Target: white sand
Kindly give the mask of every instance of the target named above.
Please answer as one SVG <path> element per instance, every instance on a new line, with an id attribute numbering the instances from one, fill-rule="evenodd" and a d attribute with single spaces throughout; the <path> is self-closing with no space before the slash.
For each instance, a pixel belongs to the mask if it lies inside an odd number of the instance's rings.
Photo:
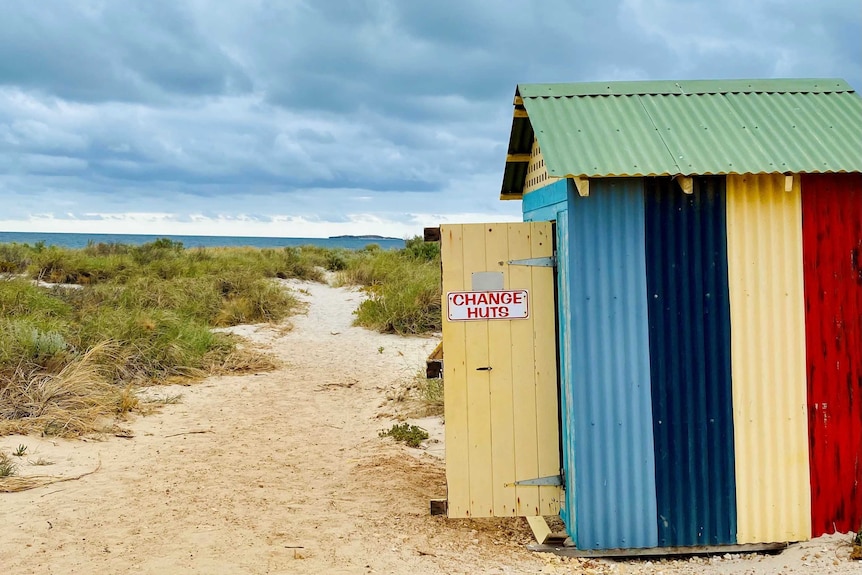
<path id="1" fill-rule="evenodd" d="M 1 494 L 0 574 L 38 573 L 135 574 L 199 573 L 203 574 L 316 573 L 336 574 L 567 573 L 741 574 L 745 573 L 862 574 L 862 563 L 848 561 L 850 536 L 833 536 L 798 545 L 778 556 L 742 556 L 674 561 L 618 562 L 571 560 L 524 550 L 530 536 L 523 519 L 453 520 L 428 516 L 428 499 L 446 496 L 440 419 L 427 418 L 417 422 L 433 434 L 427 449 L 409 449 L 377 436 L 410 406 L 394 399 L 419 370 L 438 340 L 381 335 L 350 325 L 361 294 L 348 289 L 291 282 L 307 292 L 308 314 L 294 318 L 292 332 L 265 326 L 245 326 L 235 329 L 281 357 L 286 365 L 274 372 L 250 376 L 212 378 L 194 386 L 151 388 L 148 393 L 163 396 L 183 394 L 180 402 L 126 424 L 135 437 L 74 441 L 15 436 L 0 438 L 0 449 L 10 452 L 20 444 L 28 446 L 21 473 L 73 476 L 98 468 L 96 474 L 15 494 Z M 32 465 L 40 459 L 55 462 L 48 466 Z"/>

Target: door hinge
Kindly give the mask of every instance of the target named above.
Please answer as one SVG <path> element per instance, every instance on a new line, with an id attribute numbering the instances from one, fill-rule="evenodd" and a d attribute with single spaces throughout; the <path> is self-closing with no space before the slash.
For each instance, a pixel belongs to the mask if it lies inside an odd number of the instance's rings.
<path id="1" fill-rule="evenodd" d="M 510 260 L 506 263 L 510 265 L 514 265 L 538 267 L 556 267 L 557 264 L 555 256 L 546 257 L 532 258 L 514 260 Z"/>
<path id="2" fill-rule="evenodd" d="M 516 481 L 512 483 L 506 483 L 504 487 L 521 486 L 560 486 L 563 484 L 561 475 L 554 475 L 552 476 L 548 476 L 531 479 Z"/>

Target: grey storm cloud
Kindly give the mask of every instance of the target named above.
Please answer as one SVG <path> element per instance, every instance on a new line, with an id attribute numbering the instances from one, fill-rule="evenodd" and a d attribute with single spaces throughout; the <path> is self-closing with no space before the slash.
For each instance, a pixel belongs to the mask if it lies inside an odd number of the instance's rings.
<path id="1" fill-rule="evenodd" d="M 602 80 L 840 76 L 862 89 L 862 14 L 857 0 L 656 0 L 504 2 L 488 0 L 440 0 L 433 2 L 386 0 L 213 2 L 206 0 L 148 0 L 121 2 L 98 0 L 11 1 L 0 3 L 0 196 L 8 216 L 24 217 L 46 203 L 77 212 L 172 210 L 184 213 L 291 213 L 295 210 L 337 218 L 355 202 L 373 210 L 407 213 L 417 201 L 433 212 L 495 212 L 511 117 L 511 100 L 516 83 Z"/>

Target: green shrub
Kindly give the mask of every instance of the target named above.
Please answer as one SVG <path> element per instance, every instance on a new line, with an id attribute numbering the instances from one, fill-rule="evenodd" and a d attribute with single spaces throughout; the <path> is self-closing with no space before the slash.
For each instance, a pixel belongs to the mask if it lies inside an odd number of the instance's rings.
<path id="1" fill-rule="evenodd" d="M 10 243 L 12 244 L 0 244 L 0 274 L 19 274 L 24 272 L 32 262 L 32 248 L 25 244 Z"/>
<path id="2" fill-rule="evenodd" d="M 424 261 L 435 261 L 439 260 L 440 254 L 440 246 L 439 242 L 425 242 L 423 238 L 418 235 L 406 240 L 404 251 L 407 256 Z"/>
<path id="3" fill-rule="evenodd" d="M 417 334 L 442 330 L 441 307 L 441 286 L 439 254 L 428 260 L 422 253 L 418 258 L 414 252 L 371 250 L 354 258 L 342 275 L 342 281 L 365 286 L 369 297 L 360 304 L 356 312 L 356 324 L 386 333 Z"/>
<path id="4" fill-rule="evenodd" d="M 404 443 L 411 447 L 415 448 L 420 446 L 421 442 L 429 438 L 427 431 L 415 425 L 410 424 L 406 423 L 393 425 L 389 430 L 384 430 L 379 432 L 379 437 L 392 437 L 395 441 Z"/>

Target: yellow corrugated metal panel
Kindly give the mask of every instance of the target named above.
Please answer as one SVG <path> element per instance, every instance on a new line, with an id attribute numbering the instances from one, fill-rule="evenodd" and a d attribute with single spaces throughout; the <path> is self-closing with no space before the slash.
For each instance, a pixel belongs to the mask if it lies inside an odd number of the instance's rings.
<path id="1" fill-rule="evenodd" d="M 798 176 L 790 193 L 785 191 L 785 177 L 781 175 L 731 176 L 727 180 L 727 232 L 732 343 L 732 378 L 736 466 L 737 520 L 737 543 L 796 541 L 810 539 L 810 489 L 808 463 L 805 338 L 802 257 L 801 198 Z"/>
<path id="2" fill-rule="evenodd" d="M 502 271 L 505 289 L 527 289 L 529 296 L 530 318 L 514 320 L 449 321 L 444 315 L 443 331 L 448 509 L 449 517 L 468 517 L 553 515 L 559 512 L 560 488 L 552 486 L 512 486 L 516 482 L 560 473 L 555 341 L 553 269 L 545 267 L 509 266 L 509 260 L 552 256 L 553 250 L 551 224 L 547 222 L 532 223 L 453 225 L 441 225 L 441 250 L 443 265 L 443 307 L 448 307 L 448 292 L 471 290 L 473 272 Z"/>

